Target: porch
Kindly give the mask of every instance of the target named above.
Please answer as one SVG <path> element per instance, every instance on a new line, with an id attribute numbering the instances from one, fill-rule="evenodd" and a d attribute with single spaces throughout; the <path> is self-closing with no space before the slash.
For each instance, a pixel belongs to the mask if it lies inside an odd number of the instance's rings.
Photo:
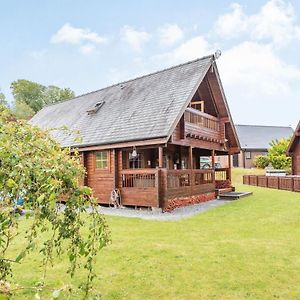
<path id="1" fill-rule="evenodd" d="M 230 173 L 228 168 L 224 168 L 215 170 L 211 169 L 190 169 L 172 170 L 164 168 L 151 169 L 146 168 L 144 169 L 125 169 L 120 172 L 120 178 L 119 187 L 122 199 L 121 201 L 123 205 L 143 206 L 167 208 L 170 201 L 176 199 L 180 201 L 186 198 L 197 197 L 196 201 L 201 202 L 215 198 L 215 190 L 217 185 L 227 185 L 230 180 Z"/>

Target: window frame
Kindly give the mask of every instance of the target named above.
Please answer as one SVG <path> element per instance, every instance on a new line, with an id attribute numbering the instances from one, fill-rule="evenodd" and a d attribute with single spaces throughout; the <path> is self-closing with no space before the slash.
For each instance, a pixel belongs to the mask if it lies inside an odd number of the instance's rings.
<path id="1" fill-rule="evenodd" d="M 95 170 L 104 171 L 109 171 L 110 169 L 110 151 L 106 150 L 98 150 L 100 151 L 95 151 L 94 156 L 95 154 Z M 106 153 L 106 159 L 105 159 L 102 157 L 97 159 L 97 155 L 101 154 L 99 153 Z M 106 167 L 100 167 L 96 164 L 99 162 L 103 163 L 106 162 Z"/>
<path id="2" fill-rule="evenodd" d="M 252 155 L 251 151 L 245 151 L 245 158 L 248 159 L 252 159 Z"/>

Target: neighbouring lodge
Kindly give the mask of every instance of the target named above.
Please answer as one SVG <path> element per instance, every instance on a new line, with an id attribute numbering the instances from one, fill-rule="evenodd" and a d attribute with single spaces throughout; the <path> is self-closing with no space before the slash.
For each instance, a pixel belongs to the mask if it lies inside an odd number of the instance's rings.
<path id="1" fill-rule="evenodd" d="M 288 149 L 288 156 L 289 154 L 292 158 L 292 174 L 295 175 L 300 175 L 300 120 L 298 124 L 298 125 L 290 142 Z"/>
<path id="2" fill-rule="evenodd" d="M 293 130 L 291 127 L 277 126 L 253 125 L 235 125 L 236 131 L 240 142 L 241 148 L 241 152 L 232 156 L 232 167 L 249 168 L 255 168 L 255 157 L 261 155 L 268 155 L 268 150 L 272 141 L 290 138 L 293 134 Z"/>
<path id="3" fill-rule="evenodd" d="M 231 187 L 231 169 L 229 163 L 227 168 L 215 168 L 216 156 L 226 156 L 228 163 L 232 155 L 240 152 L 240 146 L 224 93 L 214 55 L 210 55 L 196 60 L 88 93 L 67 101 L 45 107 L 32 118 L 31 122 L 43 128 L 56 128 L 67 125 L 71 130 L 79 130 L 81 139 L 79 143 L 76 135 L 57 130 L 52 133 L 63 147 L 79 148 L 86 173 L 84 184 L 91 187 L 100 204 L 110 203 L 111 193 L 116 190 L 120 193 L 122 205 L 160 208 L 166 209 L 173 205 L 177 206 L 209 200 L 215 198 L 215 189 Z M 201 169 L 201 157 L 210 157 L 211 165 L 209 169 Z"/>

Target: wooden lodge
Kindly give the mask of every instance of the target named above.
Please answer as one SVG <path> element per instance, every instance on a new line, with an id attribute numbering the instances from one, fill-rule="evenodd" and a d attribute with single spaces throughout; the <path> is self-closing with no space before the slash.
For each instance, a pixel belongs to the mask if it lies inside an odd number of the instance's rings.
<path id="1" fill-rule="evenodd" d="M 227 156 L 229 163 L 232 155 L 240 152 L 240 147 L 224 93 L 214 55 L 212 55 L 89 93 L 64 102 L 45 107 L 32 118 L 31 122 L 43 128 L 57 128 L 64 125 L 80 132 L 80 143 L 75 138 L 76 134 L 72 135 L 58 130 L 53 132 L 55 138 L 65 147 L 78 148 L 82 155 L 82 160 L 86 169 L 84 184 L 91 187 L 100 203 L 110 203 L 112 190 L 120 191 L 122 205 L 160 208 L 166 209 L 175 200 L 176 206 L 215 198 L 215 188 L 231 187 L 231 172 L 230 163 L 224 168 L 215 169 L 215 156 Z M 210 157 L 212 167 L 208 169 L 201 168 L 201 157 Z"/>
<path id="2" fill-rule="evenodd" d="M 289 154 L 292 158 L 292 174 L 295 175 L 300 175 L 300 120 L 298 124 L 298 125 L 290 142 L 288 149 L 288 156 Z"/>

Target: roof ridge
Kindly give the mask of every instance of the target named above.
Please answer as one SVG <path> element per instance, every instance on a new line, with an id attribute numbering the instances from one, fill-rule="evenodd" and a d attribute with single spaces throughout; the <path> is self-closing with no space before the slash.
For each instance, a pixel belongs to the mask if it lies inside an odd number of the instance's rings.
<path id="1" fill-rule="evenodd" d="M 272 125 L 263 125 L 253 124 L 255 125 L 247 124 L 233 124 L 236 126 L 241 126 L 256 127 L 269 127 L 284 128 L 291 128 L 292 130 L 292 126 L 288 126 Z"/>
<path id="2" fill-rule="evenodd" d="M 59 102 L 49 104 L 43 107 L 47 107 L 51 106 L 64 102 L 70 101 L 78 98 L 84 96 L 92 94 L 106 89 L 109 88 L 123 84 L 137 80 L 143 78 L 167 71 L 185 65 L 209 58 L 213 58 L 214 56 L 214 54 L 210 54 L 212 55 L 203 56 L 203 57 L 188 61 L 188 62 L 183 63 L 169 67 L 156 71 L 143 75 L 135 77 L 131 79 L 116 83 L 115 83 L 99 89 L 79 95 L 67 100 L 57 101 Z"/>

